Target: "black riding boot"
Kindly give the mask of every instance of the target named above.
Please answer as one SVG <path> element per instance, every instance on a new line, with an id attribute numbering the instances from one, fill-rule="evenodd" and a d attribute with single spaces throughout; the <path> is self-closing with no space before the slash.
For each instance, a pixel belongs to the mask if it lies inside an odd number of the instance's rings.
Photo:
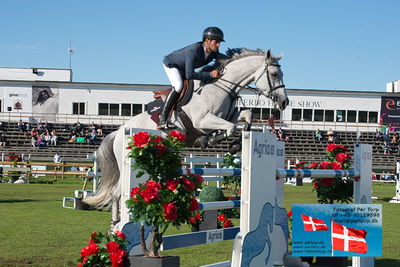
<path id="1" fill-rule="evenodd" d="M 169 121 L 168 118 L 170 112 L 172 107 L 175 103 L 177 100 L 179 96 L 179 93 L 172 89 L 172 90 L 167 97 L 165 101 L 163 109 L 160 115 L 159 127 L 157 128 L 162 129 L 169 129 L 176 128 L 176 125 Z"/>

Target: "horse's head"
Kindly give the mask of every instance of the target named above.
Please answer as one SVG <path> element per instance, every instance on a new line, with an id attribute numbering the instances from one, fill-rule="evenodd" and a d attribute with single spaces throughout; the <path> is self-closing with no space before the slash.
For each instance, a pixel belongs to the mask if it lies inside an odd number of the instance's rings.
<path id="1" fill-rule="evenodd" d="M 256 71 L 254 76 L 255 84 L 259 91 L 266 96 L 272 99 L 276 107 L 280 110 L 284 110 L 289 102 L 285 89 L 285 86 L 283 82 L 283 73 L 281 70 L 280 65 L 278 61 L 282 58 L 282 56 L 274 57 L 269 49 L 265 54 L 265 60 L 258 70 Z"/>

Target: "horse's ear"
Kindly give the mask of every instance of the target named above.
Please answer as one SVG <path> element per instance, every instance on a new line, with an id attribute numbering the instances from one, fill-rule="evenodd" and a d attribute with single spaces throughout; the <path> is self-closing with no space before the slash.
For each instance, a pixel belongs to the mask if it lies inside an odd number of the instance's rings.
<path id="1" fill-rule="evenodd" d="M 278 61 L 283 58 L 284 54 L 283 52 L 278 56 L 276 58 Z"/>
<path id="2" fill-rule="evenodd" d="M 266 52 L 265 60 L 268 61 L 272 59 L 272 56 L 271 49 L 268 49 Z"/>

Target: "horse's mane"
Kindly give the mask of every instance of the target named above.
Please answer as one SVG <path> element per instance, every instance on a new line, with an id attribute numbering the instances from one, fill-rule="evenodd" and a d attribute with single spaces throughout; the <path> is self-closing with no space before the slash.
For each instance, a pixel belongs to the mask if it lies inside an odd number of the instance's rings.
<path id="1" fill-rule="evenodd" d="M 257 55 L 265 55 L 265 53 L 263 50 L 259 49 L 254 50 L 245 48 L 228 48 L 226 55 L 220 54 L 221 56 L 218 57 L 216 62 L 212 65 L 208 65 L 202 68 L 202 71 L 209 72 L 213 70 L 217 69 L 221 70 L 222 69 L 229 63 L 238 59 L 250 56 Z"/>

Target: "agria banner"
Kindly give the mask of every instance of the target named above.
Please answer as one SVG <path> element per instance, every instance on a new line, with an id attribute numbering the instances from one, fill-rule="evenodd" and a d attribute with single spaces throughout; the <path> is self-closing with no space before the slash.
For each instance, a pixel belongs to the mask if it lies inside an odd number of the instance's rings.
<path id="1" fill-rule="evenodd" d="M 383 123 L 400 123 L 400 97 L 389 97 L 383 96 L 381 102 L 381 115 L 380 122 Z"/>

